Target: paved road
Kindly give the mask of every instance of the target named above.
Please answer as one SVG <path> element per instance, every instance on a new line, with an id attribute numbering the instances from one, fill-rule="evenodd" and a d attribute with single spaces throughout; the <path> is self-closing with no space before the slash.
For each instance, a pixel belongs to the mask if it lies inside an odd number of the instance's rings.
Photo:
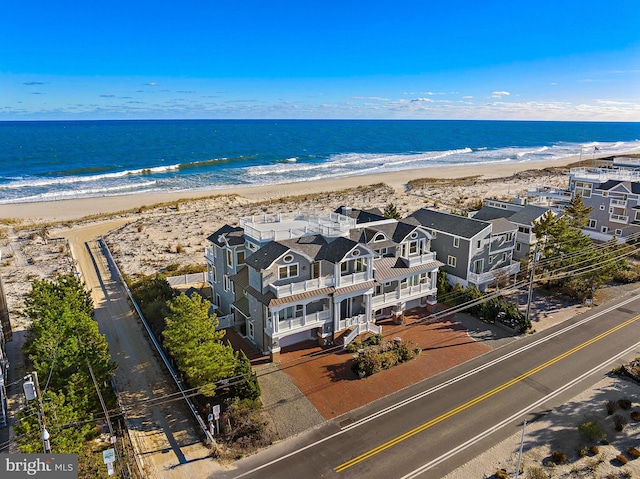
<path id="1" fill-rule="evenodd" d="M 106 224 L 98 228 L 76 229 L 68 236 L 73 256 L 93 297 L 96 320 L 102 333 L 106 335 L 112 357 L 118 364 L 115 380 L 127 418 L 128 429 L 139 459 L 143 463 L 145 479 L 203 478 L 215 469 L 215 464 L 208 456 L 208 449 L 202 445 L 196 434 L 186 406 L 181 401 L 163 402 L 156 399 L 177 393 L 177 389 L 155 355 L 142 327 L 138 322 L 127 301 L 126 294 L 117 281 L 95 239 L 99 235 L 114 228 L 115 224 Z"/>
<path id="2" fill-rule="evenodd" d="M 292 478 L 407 478 L 411 477 L 440 478 L 517 431 L 525 418 L 531 422 L 537 416 L 561 404 L 598 381 L 611 367 L 612 359 L 622 355 L 626 360 L 640 354 L 640 299 L 631 298 L 606 307 L 598 308 L 536 335 L 519 340 L 357 411 L 352 412 L 320 428 L 277 445 L 267 451 L 234 464 L 236 469 L 211 476 L 218 478 L 262 478 L 269 477 Z"/>

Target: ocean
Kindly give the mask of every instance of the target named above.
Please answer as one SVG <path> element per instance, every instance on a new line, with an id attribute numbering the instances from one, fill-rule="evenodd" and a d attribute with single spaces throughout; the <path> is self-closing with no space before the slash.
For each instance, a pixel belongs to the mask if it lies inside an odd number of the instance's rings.
<path id="1" fill-rule="evenodd" d="M 525 162 L 535 165 L 535 161 L 550 160 L 581 154 L 588 160 L 598 148 L 598 154 L 612 155 L 640 149 L 640 123 L 579 122 L 351 120 L 151 120 L 147 121 L 42 121 L 0 122 L 0 204 L 29 202 L 138 193 L 227 188 L 288 183 L 427 167 Z"/>

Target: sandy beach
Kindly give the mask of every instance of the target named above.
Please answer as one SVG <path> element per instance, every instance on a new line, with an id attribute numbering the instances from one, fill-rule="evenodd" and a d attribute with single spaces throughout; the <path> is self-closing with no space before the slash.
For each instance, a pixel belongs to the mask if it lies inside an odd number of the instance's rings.
<path id="1" fill-rule="evenodd" d="M 322 180 L 230 189 L 214 189 L 159 193 L 153 193 L 74 199 L 36 203 L 10 204 L 0 205 L 0 218 L 28 219 L 42 222 L 67 221 L 91 215 L 114 213 L 156 204 L 173 202 L 185 199 L 193 199 L 216 195 L 238 195 L 252 201 L 272 200 L 277 198 L 336 191 L 361 186 L 383 183 L 400 192 L 404 191 L 408 180 L 423 178 L 447 179 L 478 176 L 484 178 L 507 177 L 519 172 L 531 169 L 540 170 L 565 166 L 578 161 L 578 157 L 574 156 L 552 161 L 470 165 L 418 169 L 372 174 L 365 174 L 328 180 Z"/>

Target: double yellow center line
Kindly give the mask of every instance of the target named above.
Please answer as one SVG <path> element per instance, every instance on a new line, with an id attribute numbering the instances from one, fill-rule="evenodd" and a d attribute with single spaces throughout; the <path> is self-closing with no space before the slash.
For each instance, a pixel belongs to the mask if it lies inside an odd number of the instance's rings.
<path id="1" fill-rule="evenodd" d="M 471 400 L 417 427 L 398 436 L 393 439 L 370 450 L 334 468 L 334 472 L 341 472 L 376 455 L 381 452 L 461 412 L 485 400 L 542 370 L 573 354 L 615 332 L 627 326 L 640 319 L 640 314 L 616 326 L 538 366 Z"/>

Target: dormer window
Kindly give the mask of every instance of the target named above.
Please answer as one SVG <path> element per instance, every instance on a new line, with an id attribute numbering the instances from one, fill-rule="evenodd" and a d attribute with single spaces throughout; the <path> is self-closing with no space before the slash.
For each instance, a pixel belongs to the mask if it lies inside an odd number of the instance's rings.
<path id="1" fill-rule="evenodd" d="M 352 256 L 356 257 L 360 255 L 360 250 L 356 249 L 352 251 Z"/>
<path id="2" fill-rule="evenodd" d="M 286 263 L 290 263 L 292 262 L 294 258 L 293 255 L 289 254 L 283 258 L 283 261 Z"/>
<path id="3" fill-rule="evenodd" d="M 410 238 L 413 239 L 417 238 L 418 237 L 418 233 L 415 231 L 411 233 Z"/>
<path id="4" fill-rule="evenodd" d="M 377 233 L 373 239 L 373 242 L 379 242 L 387 240 L 384 234 L 379 232 L 380 233 Z"/>

